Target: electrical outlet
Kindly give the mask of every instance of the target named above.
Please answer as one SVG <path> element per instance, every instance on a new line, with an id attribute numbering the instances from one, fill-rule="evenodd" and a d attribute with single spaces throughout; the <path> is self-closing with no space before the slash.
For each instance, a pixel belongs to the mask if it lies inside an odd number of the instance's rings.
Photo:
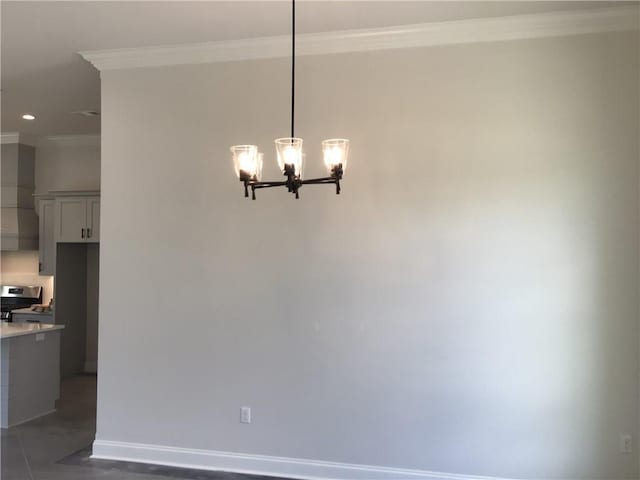
<path id="1" fill-rule="evenodd" d="M 240 408 L 240 422 L 248 424 L 251 423 L 251 408 L 249 407 L 244 406 Z"/>
<path id="2" fill-rule="evenodd" d="M 623 453 L 632 453 L 632 436 L 627 434 L 624 434 L 620 436 L 620 452 Z"/>

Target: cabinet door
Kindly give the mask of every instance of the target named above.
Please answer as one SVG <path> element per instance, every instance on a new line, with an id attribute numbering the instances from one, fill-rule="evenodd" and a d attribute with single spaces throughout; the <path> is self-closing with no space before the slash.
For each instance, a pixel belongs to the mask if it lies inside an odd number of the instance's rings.
<path id="1" fill-rule="evenodd" d="M 52 199 L 43 199 L 39 201 L 38 211 L 39 209 L 39 275 L 53 275 L 55 268 L 55 237 L 54 239 L 55 201 Z"/>
<path id="2" fill-rule="evenodd" d="M 56 199 L 56 225 L 55 238 L 57 242 L 66 243 L 71 243 L 86 242 L 87 228 L 86 222 L 87 216 L 87 203 L 86 198 L 80 197 L 66 197 Z"/>
<path id="3" fill-rule="evenodd" d="M 99 196 L 94 198 L 87 198 L 87 241 L 89 242 L 98 243 L 100 240 L 100 200 Z"/>

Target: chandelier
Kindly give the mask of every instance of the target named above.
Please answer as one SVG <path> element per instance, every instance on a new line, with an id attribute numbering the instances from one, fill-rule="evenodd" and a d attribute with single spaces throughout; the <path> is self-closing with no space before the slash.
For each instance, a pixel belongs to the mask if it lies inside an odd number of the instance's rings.
<path id="1" fill-rule="evenodd" d="M 322 141 L 322 152 L 325 165 L 329 173 L 327 177 L 308 179 L 303 179 L 305 154 L 303 152 L 303 139 L 295 137 L 294 123 L 295 105 L 295 0 L 292 0 L 292 42 L 291 65 L 291 136 L 275 140 L 277 163 L 286 180 L 282 181 L 262 181 L 263 154 L 256 145 L 235 145 L 230 148 L 236 173 L 239 179 L 244 185 L 244 195 L 248 198 L 250 189 L 252 200 L 256 199 L 255 191 L 259 189 L 277 187 L 284 187 L 298 199 L 300 186 L 310 184 L 336 184 L 336 195 L 341 192 L 340 182 L 345 172 L 349 150 L 349 140 L 335 138 Z"/>

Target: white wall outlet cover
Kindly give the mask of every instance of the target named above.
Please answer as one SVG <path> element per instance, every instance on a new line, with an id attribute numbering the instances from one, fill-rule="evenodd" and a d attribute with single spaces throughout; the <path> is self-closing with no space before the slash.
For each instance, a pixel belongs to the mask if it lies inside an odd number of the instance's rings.
<path id="1" fill-rule="evenodd" d="M 35 341 L 37 342 L 44 341 L 45 339 L 45 333 L 37 333 L 35 336 Z"/>
<path id="2" fill-rule="evenodd" d="M 620 436 L 620 452 L 623 453 L 632 453 L 632 436 L 627 434 L 624 434 Z"/>
<path id="3" fill-rule="evenodd" d="M 250 407 L 243 406 L 240 410 L 240 422 L 248 424 L 251 423 L 251 409 Z"/>

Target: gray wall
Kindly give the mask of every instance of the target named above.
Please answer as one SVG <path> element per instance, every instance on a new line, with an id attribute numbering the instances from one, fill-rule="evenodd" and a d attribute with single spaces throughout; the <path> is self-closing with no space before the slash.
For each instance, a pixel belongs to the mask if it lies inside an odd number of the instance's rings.
<path id="1" fill-rule="evenodd" d="M 102 72 L 102 208 L 98 439 L 474 474 L 535 478 L 638 478 L 638 456 L 619 453 L 619 434 L 638 435 L 638 65 L 638 35 L 610 34 L 299 58 L 297 132 L 307 144 L 308 176 L 322 175 L 319 141 L 340 135 L 352 139 L 352 157 L 339 198 L 329 188 L 305 186 L 298 202 L 281 191 L 260 191 L 257 203 L 245 200 L 230 163 L 229 145 L 256 142 L 265 152 L 265 178 L 277 178 L 272 139 L 288 134 L 289 62 L 285 59 Z M 250 404 L 255 418 L 250 426 L 238 423 L 238 407 Z"/>
<path id="2" fill-rule="evenodd" d="M 86 346 L 84 372 L 96 372 L 97 368 L 98 328 L 99 283 L 99 244 L 87 244 L 86 249 L 86 260 L 87 264 L 86 281 Z"/>
<path id="3" fill-rule="evenodd" d="M 100 190 L 100 150 L 99 141 L 94 140 L 95 136 L 87 136 L 79 135 L 69 137 L 61 136 L 59 140 L 52 140 L 44 138 L 39 141 L 36 151 L 35 184 L 36 193 L 46 193 L 57 190 Z"/>
<path id="4" fill-rule="evenodd" d="M 82 372 L 95 373 L 97 368 L 99 281 L 99 244 L 79 244 L 57 243 L 55 287 L 56 323 L 64 324 L 65 328 L 62 333 L 61 362 L 62 377 L 68 377 Z"/>
<path id="5" fill-rule="evenodd" d="M 64 243 L 57 243 L 55 286 L 55 323 L 66 325 L 61 335 L 61 350 L 60 368 L 62 378 L 66 378 L 83 372 L 87 356 L 87 328 L 89 324 L 87 306 L 87 248 L 86 244 Z"/>

